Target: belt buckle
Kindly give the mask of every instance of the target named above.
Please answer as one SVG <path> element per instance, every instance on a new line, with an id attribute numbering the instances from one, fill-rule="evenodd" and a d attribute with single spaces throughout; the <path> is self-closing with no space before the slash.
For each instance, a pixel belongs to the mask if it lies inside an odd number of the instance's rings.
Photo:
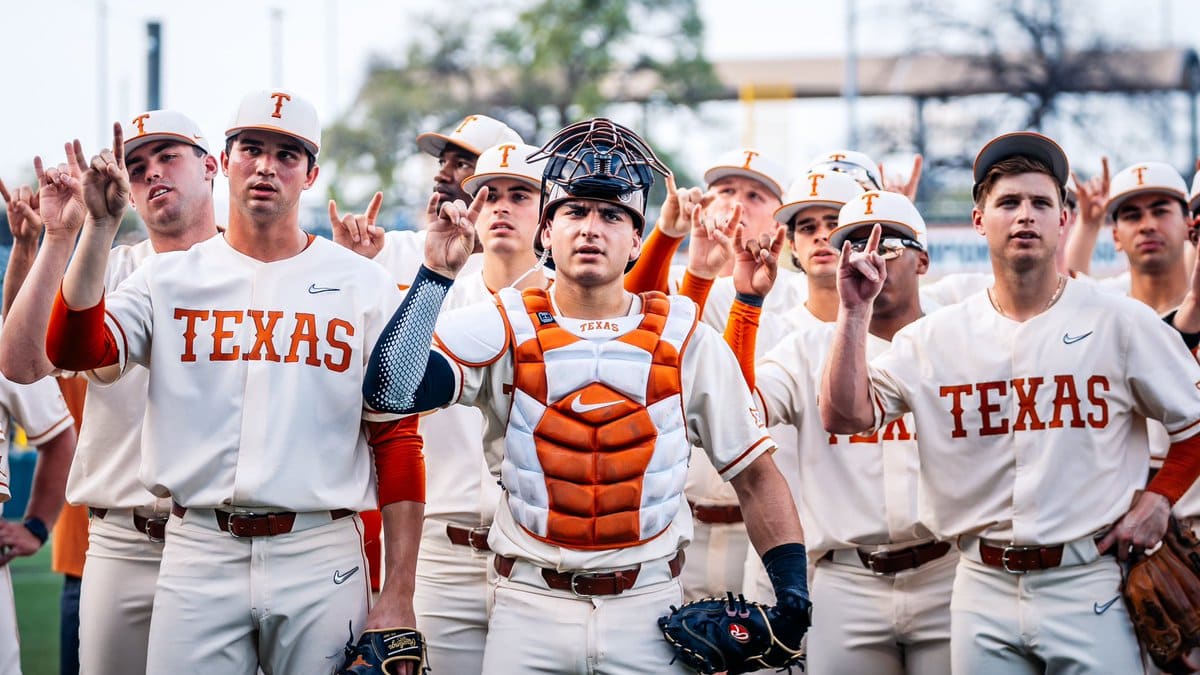
<path id="1" fill-rule="evenodd" d="M 487 547 L 487 540 L 491 526 L 478 526 L 468 529 L 468 546 L 476 553 L 486 553 L 490 551 Z M 482 538 L 482 546 L 476 545 L 477 537 Z"/>
<path id="2" fill-rule="evenodd" d="M 1003 548 L 1001 557 L 1002 567 L 1006 572 L 1013 574 L 1026 574 L 1031 570 L 1015 570 L 1009 567 L 1009 557 L 1012 552 L 1021 552 L 1038 549 L 1038 546 L 1017 546 L 1010 544 Z"/>
<path id="3" fill-rule="evenodd" d="M 168 516 L 156 516 L 146 518 L 146 528 L 145 533 L 149 541 L 155 543 L 161 543 L 165 542 L 165 528 L 168 521 Z M 162 535 L 156 535 L 152 532 L 162 532 Z"/>
<path id="4" fill-rule="evenodd" d="M 227 520 L 228 530 L 228 534 L 235 539 L 246 538 L 254 538 L 251 536 L 243 536 L 236 533 L 235 522 L 243 519 L 258 518 L 267 514 L 260 514 L 249 512 L 230 512 Z"/>
<path id="5" fill-rule="evenodd" d="M 867 554 L 867 566 L 874 576 L 889 576 L 888 572 L 879 571 L 877 568 L 877 563 L 882 560 L 891 551 L 883 550 L 876 550 Z"/>
<path id="6" fill-rule="evenodd" d="M 583 593 L 578 590 L 576 585 L 577 579 L 583 577 L 590 578 L 596 576 L 592 573 L 589 573 L 576 571 L 571 574 L 570 581 L 570 590 L 576 597 L 583 598 L 588 598 L 595 597 L 591 594 Z"/>

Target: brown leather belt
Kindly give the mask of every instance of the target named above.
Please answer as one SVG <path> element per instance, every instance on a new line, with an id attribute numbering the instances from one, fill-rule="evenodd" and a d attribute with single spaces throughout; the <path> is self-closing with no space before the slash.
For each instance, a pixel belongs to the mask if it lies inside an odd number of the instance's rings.
<path id="1" fill-rule="evenodd" d="M 701 505 L 689 501 L 693 516 L 697 521 L 708 524 L 724 524 L 741 523 L 744 519 L 739 505 Z"/>
<path id="2" fill-rule="evenodd" d="M 233 513 L 215 509 L 215 519 L 219 528 L 236 538 L 251 537 L 272 536 L 290 533 L 294 525 L 297 513 L 293 512 L 284 512 L 257 514 L 241 513 Z M 331 520 L 336 520 L 354 515 L 355 511 L 348 509 L 337 509 L 329 511 Z M 172 513 L 181 518 L 186 514 L 187 509 L 176 503 L 172 506 Z"/>
<path id="3" fill-rule="evenodd" d="M 641 568 L 641 564 L 628 569 L 597 573 L 583 572 L 561 572 L 541 567 L 541 574 L 548 587 L 552 589 L 571 592 L 578 596 L 591 596 L 618 595 L 632 588 L 637 580 Z M 506 578 L 510 576 L 516 559 L 496 554 L 494 565 L 497 573 Z M 678 577 L 684 565 L 685 555 L 681 549 L 674 558 L 669 561 L 668 565 L 672 578 Z"/>
<path id="4" fill-rule="evenodd" d="M 446 533 L 449 540 L 456 545 L 469 547 L 478 552 L 487 552 L 491 550 L 487 542 L 490 526 L 481 526 L 473 528 L 469 528 L 451 524 L 446 524 Z"/>
<path id="5" fill-rule="evenodd" d="M 949 542 L 930 542 L 902 549 L 890 550 L 883 550 L 868 552 L 861 549 L 856 549 L 857 555 L 863 566 L 877 575 L 890 575 L 917 568 L 927 563 L 945 556 L 953 548 Z M 825 560 L 833 560 L 834 551 L 829 551 L 821 558 Z"/>
<path id="6" fill-rule="evenodd" d="M 985 565 L 1003 569 L 1008 572 L 1019 573 L 1056 568 L 1062 564 L 1065 545 L 1041 546 L 993 546 L 980 539 L 979 543 L 980 559 Z M 1104 555 L 1111 555 L 1114 549 L 1110 548 Z"/>
<path id="7" fill-rule="evenodd" d="M 152 542 L 159 543 L 165 541 L 165 529 L 168 518 L 166 516 L 144 517 L 133 513 L 132 518 L 134 529 L 143 534 Z M 107 516 L 109 509 L 89 507 L 89 512 L 96 517 L 103 519 Z"/>

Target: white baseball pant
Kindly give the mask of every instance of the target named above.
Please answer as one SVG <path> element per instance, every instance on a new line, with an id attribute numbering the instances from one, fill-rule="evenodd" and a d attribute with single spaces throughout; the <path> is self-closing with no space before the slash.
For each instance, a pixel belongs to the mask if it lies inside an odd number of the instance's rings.
<path id="1" fill-rule="evenodd" d="M 693 537 L 687 548 L 687 562 L 679 579 L 687 602 L 707 597 L 724 597 L 726 592 L 741 593 L 744 587 L 746 552 L 752 550 L 744 522 L 730 523 L 704 523 L 696 520 Z"/>
<path id="2" fill-rule="evenodd" d="M 914 569 L 890 575 L 876 575 L 858 562 L 856 552 L 854 562 L 822 560 L 816 562 L 811 591 L 813 615 L 807 641 L 808 672 L 814 675 L 895 675 L 951 672 L 950 641 L 951 632 L 950 599 L 958 556 L 954 551 Z"/>
<path id="3" fill-rule="evenodd" d="M 90 521 L 88 546 L 80 592 L 80 672 L 85 675 L 120 675 L 146 672 L 146 659 L 153 603 L 164 543 L 150 541 L 146 534 L 134 529 L 132 510 L 108 510 L 103 518 L 93 516 Z"/>
<path id="4" fill-rule="evenodd" d="M 487 631 L 490 593 L 489 578 L 495 574 L 491 564 L 492 554 L 452 543 L 448 539 L 445 521 L 426 519 L 416 567 L 416 582 L 413 600 L 419 628 L 425 637 L 429 666 L 439 672 L 471 675 L 483 672 L 483 660 Z"/>
<path id="5" fill-rule="evenodd" d="M 644 564 L 634 587 L 619 595 L 580 597 L 569 592 L 549 589 L 536 566 L 517 560 L 509 578 L 497 577 L 492 587 L 493 606 L 484 658 L 484 672 L 499 675 L 533 674 L 556 675 L 660 675 L 670 673 L 685 675 L 692 672 L 680 662 L 672 663 L 674 654 L 657 625 L 657 618 L 669 614 L 669 606 L 682 604 L 682 591 L 677 579 L 673 579 L 665 562 Z"/>
<path id="6" fill-rule="evenodd" d="M 260 667 L 265 675 L 332 672 L 341 662 L 345 643 L 362 632 L 371 597 L 366 559 L 362 547 L 362 523 L 357 515 L 330 521 L 328 512 L 298 514 L 293 532 L 274 536 L 235 538 L 219 529 L 211 509 L 189 509 L 183 517 L 172 515 L 168 527 L 151 622 L 147 673 L 209 673 L 254 675 Z"/>
<path id="7" fill-rule="evenodd" d="M 0 675 L 21 675 L 20 653 L 19 646 L 19 632 L 10 569 L 6 564 L 0 570 Z"/>
<path id="8" fill-rule="evenodd" d="M 974 675 L 1075 675 L 1143 672 L 1139 646 L 1120 592 L 1121 574 L 1115 557 L 1098 555 L 1094 542 L 1088 538 L 1067 544 L 1063 566 L 1020 574 L 988 566 L 979 561 L 978 541 L 964 536 L 951 603 L 952 628 L 951 647 L 953 672 Z"/>

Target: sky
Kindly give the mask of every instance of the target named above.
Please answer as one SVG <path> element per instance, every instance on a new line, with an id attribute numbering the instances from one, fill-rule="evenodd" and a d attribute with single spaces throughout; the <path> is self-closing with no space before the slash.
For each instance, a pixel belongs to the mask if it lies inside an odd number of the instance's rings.
<path id="1" fill-rule="evenodd" d="M 310 98 L 327 121 L 347 111 L 373 54 L 397 53 L 424 28 L 414 17 L 436 4 L 427 0 L 374 1 L 362 0 L 216 0 L 148 3 L 140 0 L 58 0 L 52 3 L 9 3 L 5 8 L 5 30 L 0 43 L 0 59 L 5 65 L 4 106 L 0 106 L 0 174 L 9 182 L 32 179 L 31 158 L 35 154 L 60 162 L 63 142 L 79 136 L 89 154 L 111 141 L 111 121 L 145 110 L 146 21 L 163 22 L 162 106 L 186 111 L 217 141 L 243 93 L 283 86 Z M 710 59 L 843 55 L 846 50 L 846 0 L 819 3 L 788 0 L 699 0 L 707 28 L 706 49 Z M 731 102 L 707 109 L 700 128 L 667 129 L 665 134 L 693 147 L 687 159 L 700 163 L 744 141 L 773 147 L 779 161 L 797 168 L 813 155 L 845 142 L 844 104 L 837 100 L 761 103 L 748 111 Z M 1181 30 L 1200 21 L 1200 4 L 1183 0 L 1151 0 L 1137 6 L 1105 0 L 1083 5 L 1066 0 L 1065 6 L 1088 8 L 1079 19 L 1119 27 L 1131 43 L 1152 47 L 1166 42 L 1194 47 L 1196 41 Z M 909 30 L 904 1 L 857 0 L 859 50 L 867 54 L 957 46 L 936 44 Z M 893 101 L 864 103 L 862 113 L 904 124 L 910 109 Z M 1080 154 L 1090 160 L 1099 150 L 1080 139 Z M 912 156 L 887 158 L 902 173 Z M 225 189 L 219 184 L 215 192 L 220 203 Z M 987 2 L 974 1 L 979 11 L 986 11 Z"/>

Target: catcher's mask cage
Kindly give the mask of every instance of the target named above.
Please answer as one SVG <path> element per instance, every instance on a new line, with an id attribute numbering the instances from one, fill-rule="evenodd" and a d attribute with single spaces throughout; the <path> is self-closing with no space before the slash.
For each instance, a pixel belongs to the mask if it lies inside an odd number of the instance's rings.
<path id="1" fill-rule="evenodd" d="M 645 227 L 645 203 L 654 182 L 654 171 L 666 176 L 669 171 L 648 146 L 635 132 L 606 118 L 596 118 L 567 126 L 554 135 L 541 149 L 527 158 L 529 162 L 547 160 L 543 173 L 540 214 L 541 221 L 534 235 L 533 249 L 548 268 L 554 269 L 554 263 L 541 242 L 541 234 L 552 210 L 561 202 L 575 198 L 609 202 L 622 207 L 630 213 L 640 235 Z"/>

